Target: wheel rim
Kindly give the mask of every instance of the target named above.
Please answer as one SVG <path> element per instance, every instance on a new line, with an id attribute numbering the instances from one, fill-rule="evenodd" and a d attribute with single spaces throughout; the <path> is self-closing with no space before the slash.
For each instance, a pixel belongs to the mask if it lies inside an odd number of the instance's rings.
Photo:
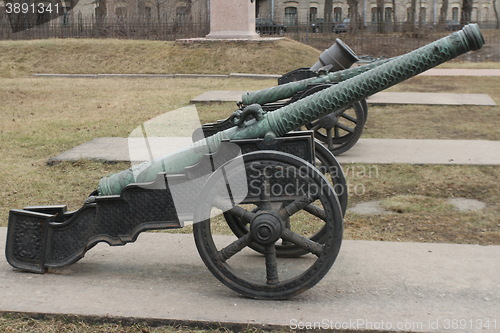
<path id="1" fill-rule="evenodd" d="M 194 236 L 199 253 L 209 270 L 223 283 L 230 288 L 248 297 L 267 299 L 285 299 L 304 291 L 316 284 L 329 270 L 339 252 L 342 236 L 342 213 L 337 199 L 327 181 L 312 165 L 289 154 L 263 151 L 245 155 L 245 168 L 249 185 L 249 192 L 242 203 L 233 205 L 229 199 L 217 194 L 225 191 L 218 191 L 228 186 L 219 180 L 213 181 L 209 180 L 204 188 L 195 217 L 204 216 L 214 208 L 230 209 L 231 213 L 246 221 L 250 226 L 250 231 L 239 237 L 214 237 L 213 232 L 219 225 L 226 223 L 220 218 L 209 218 L 194 225 Z M 311 215 L 307 218 L 325 225 L 325 239 L 320 241 L 309 240 L 307 235 L 294 228 L 309 210 L 316 210 L 315 215 Z M 298 262 L 291 263 L 289 259 L 279 258 L 276 254 L 276 239 L 292 243 L 311 253 Z M 251 193 L 252 181 L 256 179 L 251 174 L 260 167 L 265 167 L 270 176 L 259 174 L 258 183 L 262 193 Z M 273 188 L 276 184 L 289 185 L 286 193 L 269 192 L 269 197 L 262 196 L 266 188 Z M 249 249 L 251 243 L 257 244 L 264 249 L 263 256 L 257 255 Z M 276 172 L 284 168 L 290 172 L 287 178 L 282 180 L 277 179 Z M 310 188 L 323 189 L 317 194 L 308 193 L 299 190 L 308 184 Z M 225 172 L 225 183 L 234 176 L 229 167 Z M 252 212 L 252 205 L 260 208 L 258 212 Z"/>
<path id="2" fill-rule="evenodd" d="M 343 153 L 353 147 L 359 139 L 362 133 L 365 122 L 365 112 L 361 103 L 357 102 L 346 108 L 327 115 L 306 125 L 306 129 L 314 130 L 314 134 L 317 139 L 323 142 L 328 149 L 335 155 Z"/>

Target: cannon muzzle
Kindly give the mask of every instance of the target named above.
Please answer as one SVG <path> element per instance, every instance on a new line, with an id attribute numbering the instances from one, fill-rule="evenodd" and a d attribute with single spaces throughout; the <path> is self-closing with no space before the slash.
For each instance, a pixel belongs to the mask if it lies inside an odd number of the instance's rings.
<path id="1" fill-rule="evenodd" d="M 330 71 L 332 72 L 346 69 L 351 67 L 351 65 L 360 60 L 359 59 L 349 46 L 345 44 L 342 40 L 336 38 L 336 42 L 329 48 L 324 50 L 319 57 L 319 59 L 310 69 L 311 71 L 316 72 L 320 70 Z"/>
<path id="2" fill-rule="evenodd" d="M 217 133 L 177 152 L 170 154 L 155 162 L 147 162 L 116 174 L 101 179 L 98 189 L 99 195 L 119 194 L 124 187 L 133 182 L 146 182 L 153 181 L 159 172 L 174 173 L 182 173 L 185 167 L 196 164 L 204 154 L 216 151 L 223 140 L 230 140 L 260 138 L 272 142 L 273 138 L 282 136 L 288 132 L 331 113 L 340 112 L 346 107 L 361 99 L 365 98 L 421 73 L 471 50 L 478 50 L 483 46 L 484 40 L 477 24 L 470 24 L 460 30 L 411 52 L 392 59 L 351 78 L 272 112 L 266 113 L 257 105 L 250 105 L 244 113 L 252 115 L 251 120 L 239 122 L 239 125 Z"/>

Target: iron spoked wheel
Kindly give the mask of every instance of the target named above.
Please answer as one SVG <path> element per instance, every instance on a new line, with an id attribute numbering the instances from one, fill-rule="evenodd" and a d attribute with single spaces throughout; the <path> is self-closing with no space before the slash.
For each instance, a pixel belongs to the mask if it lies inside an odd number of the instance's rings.
<path id="1" fill-rule="evenodd" d="M 326 146 L 335 156 L 345 152 L 354 146 L 359 139 L 362 133 L 366 118 L 365 115 L 365 111 L 362 103 L 358 101 L 345 109 L 331 113 L 306 125 L 306 129 L 314 130 L 314 134 L 317 139 L 325 143 Z"/>
<path id="2" fill-rule="evenodd" d="M 292 155 L 273 151 L 262 151 L 247 154 L 238 158 L 244 160 L 244 166 L 248 187 L 248 194 L 239 202 L 230 193 L 235 193 L 233 187 L 241 186 L 241 171 L 228 165 L 217 170 L 225 176 L 210 178 L 203 189 L 195 218 L 194 231 L 195 242 L 199 253 L 205 264 L 215 277 L 231 289 L 248 297 L 262 299 L 285 299 L 298 294 L 310 288 L 320 281 L 333 265 L 341 245 L 343 226 L 340 206 L 331 186 L 321 173 L 310 164 Z M 224 219 L 215 215 L 223 211 L 227 211 L 248 223 L 250 231 L 241 236 L 213 236 L 225 227 L 228 234 L 232 233 Z M 300 259 L 278 258 L 275 247 L 285 241 L 310 253 Z M 308 228 L 304 228 L 304 223 L 321 225 L 324 230 L 324 239 L 315 241 L 310 237 Z M 263 249 L 262 254 L 253 252 L 249 245 L 257 245 Z"/>
<path id="3" fill-rule="evenodd" d="M 343 216 L 344 216 L 347 208 L 348 198 L 348 190 L 345 176 L 340 165 L 332 153 L 318 141 L 315 139 L 315 155 L 316 157 L 315 166 L 330 182 L 338 198 Z M 237 237 L 242 237 L 249 232 L 249 223 L 239 218 L 230 212 L 224 212 L 224 217 L 232 231 Z M 299 257 L 309 252 L 298 246 L 292 243 L 286 242 L 283 244 L 275 244 L 277 257 L 286 258 L 290 258 Z M 314 241 L 323 241 L 325 236 L 325 229 L 322 225 L 315 233 L 311 233 L 310 239 Z M 264 253 L 264 248 L 256 244 L 250 244 L 251 248 L 260 253 Z M 256 207 L 252 210 L 255 214 L 260 208 Z"/>

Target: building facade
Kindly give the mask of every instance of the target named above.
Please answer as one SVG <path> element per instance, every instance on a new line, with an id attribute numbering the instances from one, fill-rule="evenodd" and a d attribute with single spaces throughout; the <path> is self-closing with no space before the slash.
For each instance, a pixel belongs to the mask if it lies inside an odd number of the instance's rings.
<path id="1" fill-rule="evenodd" d="M 357 3 L 358 18 L 366 25 L 377 23 L 403 23 L 413 20 L 417 23 L 426 24 L 435 24 L 447 22 L 461 22 L 462 0 L 254 0 L 256 4 L 256 17 L 269 19 L 291 26 L 298 24 L 307 24 L 318 19 L 330 20 L 334 22 L 342 22 L 347 18 L 352 17 L 348 3 Z M 86 17 L 99 16 L 99 13 L 104 13 L 108 20 L 126 20 L 130 22 L 136 20 L 149 20 L 154 23 L 181 24 L 208 24 L 210 0 L 63 0 L 31 0 L 35 2 L 60 3 L 62 7 L 73 8 L 73 2 L 77 4 L 70 13 L 72 17 L 81 16 Z M 470 22 L 485 23 L 494 23 L 498 20 L 494 5 L 494 0 L 472 0 L 472 9 Z M 412 2 L 415 9 L 412 15 Z"/>
<path id="2" fill-rule="evenodd" d="M 341 22 L 345 19 L 351 17 L 348 2 L 357 3 L 359 17 L 365 25 L 384 22 L 391 23 L 395 21 L 400 23 L 407 22 L 413 19 L 415 23 L 428 24 L 436 24 L 446 22 L 459 22 L 461 18 L 462 0 L 413 0 L 415 10 L 412 15 L 412 0 L 363 0 L 351 1 L 345 0 L 341 1 L 337 0 L 257 0 L 257 17 L 268 18 L 280 23 L 289 25 L 300 24 L 306 24 L 317 19 L 325 19 L 329 17 L 334 22 Z M 486 23 L 496 21 L 494 2 L 490 0 L 474 0 L 472 4 L 472 13 L 470 22 Z"/>
<path id="3" fill-rule="evenodd" d="M 205 24 L 209 22 L 208 12 L 209 0 L 80 0 L 73 10 L 73 15 L 80 15 L 85 17 L 94 16 L 99 16 L 99 13 L 105 13 L 106 18 L 111 21 L 126 21 L 130 22 L 139 21 L 151 21 L 152 23 L 183 24 Z"/>

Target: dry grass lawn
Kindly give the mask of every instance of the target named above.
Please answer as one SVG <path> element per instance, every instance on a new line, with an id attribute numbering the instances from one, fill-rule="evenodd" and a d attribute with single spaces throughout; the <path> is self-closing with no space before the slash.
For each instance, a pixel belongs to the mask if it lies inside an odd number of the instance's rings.
<path id="1" fill-rule="evenodd" d="M 200 79 L 61 79 L 29 78 L 31 73 L 205 73 L 226 74 L 232 72 L 281 73 L 315 62 L 319 51 L 288 40 L 281 41 L 272 46 L 263 43 L 256 48 L 250 45 L 181 45 L 165 42 L 110 40 L 42 40 L 38 41 L 0 41 L 0 148 L 1 158 L 0 225 L 5 227 L 9 209 L 38 204 L 67 204 L 70 209 L 78 209 L 102 176 L 129 167 L 126 163 L 108 164 L 92 161 L 81 161 L 47 166 L 47 159 L 77 145 L 97 137 L 112 136 L 126 136 L 141 123 L 165 112 L 186 105 L 191 98 L 207 90 L 256 90 L 275 85 L 272 80 Z M 373 200 L 383 200 L 400 213 L 364 216 L 350 213 L 346 217 L 345 238 L 399 241 L 500 244 L 500 175 L 498 166 L 370 165 L 344 165 L 351 189 L 350 204 Z M 500 107 L 460 107 L 389 106 L 371 108 L 364 137 L 403 138 L 467 139 L 500 140 L 498 128 Z M 140 323 L 94 322 L 64 317 L 31 318 L 27 316 L 3 314 L 0 318 L 0 331 L 9 333 L 20 332 L 202 332 L 206 330 L 164 326 L 154 327 Z M 500 104 L 500 78 L 443 78 L 421 77 L 396 86 L 392 91 L 441 91 L 461 93 L 488 93 Z M 484 201 L 487 206 L 483 211 L 466 213 L 455 211 L 445 204 L 445 198 L 463 197 Z M 226 117 L 235 109 L 233 102 L 199 106 L 202 123 Z M 444 67 L 500 68 L 498 64 L 453 64 Z M 218 329 L 211 332 L 225 332 L 230 330 Z M 259 332 L 252 328 L 246 332 Z"/>
<path id="2" fill-rule="evenodd" d="M 191 98 L 207 90 L 253 90 L 275 85 L 274 80 L 208 79 L 93 79 L 2 78 L 0 82 L 0 130 L 2 159 L 0 181 L 5 185 L 0 195 L 2 208 L 0 212 L 1 224 L 6 225 L 8 209 L 37 204 L 67 204 L 71 210 L 79 208 L 87 195 L 93 191 L 102 176 L 128 168 L 128 163 L 108 164 L 83 160 L 73 163 L 63 163 L 53 166 L 46 166 L 47 159 L 75 146 L 97 137 L 114 136 L 121 137 L 129 135 L 130 131 L 143 122 L 167 111 L 186 105 Z M 364 201 L 385 199 L 398 195 L 416 195 L 441 200 L 452 197 L 463 197 L 485 201 L 488 205 L 485 210 L 468 214 L 452 211 L 427 211 L 424 205 L 419 212 L 408 212 L 386 216 L 363 216 L 352 214 L 346 215 L 346 237 L 353 239 L 377 239 L 411 241 L 500 244 L 498 222 L 500 197 L 498 168 L 491 166 L 423 166 L 399 165 L 345 165 L 350 186 L 350 205 Z M 438 107 L 392 106 L 371 108 L 364 137 L 430 138 L 445 139 L 484 139 L 499 140 L 499 133 L 494 125 L 498 117 L 498 107 Z M 500 93 L 489 87 L 495 84 L 495 80 L 476 80 L 472 88 L 455 81 L 467 82 L 465 78 L 456 79 L 446 84 L 447 91 L 460 92 L 488 91 L 495 100 L 500 100 Z M 235 108 L 234 103 L 216 103 L 197 106 L 202 123 L 227 117 Z M 421 86 L 438 87 L 437 78 L 426 77 L 413 79 L 398 86 L 397 90 L 416 89 Z M 371 174 L 359 170 L 372 170 Z"/>
<path id="3" fill-rule="evenodd" d="M 50 39 L 46 40 L 20 41 L 0 41 L 0 77 L 13 77 L 38 73 L 197 73 L 216 74 L 243 73 L 260 73 L 269 74 L 284 73 L 307 64 L 316 62 L 321 51 L 300 43 L 287 39 L 271 43 L 267 42 L 245 43 L 240 42 L 183 44 L 174 42 L 106 39 Z"/>

